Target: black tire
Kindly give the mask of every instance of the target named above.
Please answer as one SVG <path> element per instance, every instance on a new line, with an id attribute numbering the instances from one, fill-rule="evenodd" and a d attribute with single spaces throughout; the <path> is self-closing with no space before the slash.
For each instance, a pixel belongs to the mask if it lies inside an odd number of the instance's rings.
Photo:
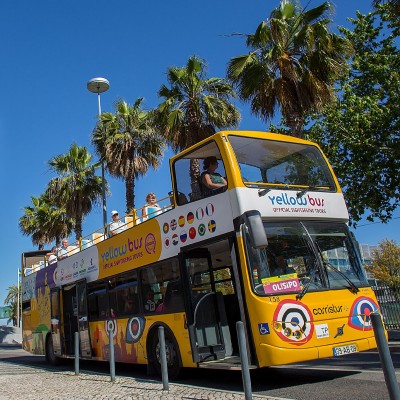
<path id="1" fill-rule="evenodd" d="M 60 358 L 54 354 L 54 351 L 52 337 L 50 333 L 46 338 L 45 357 L 47 362 L 51 365 L 55 366 L 60 364 Z"/>
<path id="2" fill-rule="evenodd" d="M 168 373 L 168 377 L 173 380 L 178 378 L 182 371 L 182 365 L 179 347 L 175 338 L 173 334 L 167 329 L 164 329 L 165 337 L 166 353 Z M 158 375 L 162 377 L 161 365 L 160 344 L 158 336 L 158 330 L 154 330 L 150 343 L 150 347 L 151 361 Z"/>

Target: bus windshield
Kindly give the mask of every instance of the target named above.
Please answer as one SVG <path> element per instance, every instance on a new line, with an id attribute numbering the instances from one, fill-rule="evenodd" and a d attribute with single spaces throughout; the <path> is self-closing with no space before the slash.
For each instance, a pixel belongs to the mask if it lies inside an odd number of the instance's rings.
<path id="1" fill-rule="evenodd" d="M 264 249 L 256 249 L 252 247 L 248 232 L 245 233 L 248 260 L 255 292 L 260 295 L 280 294 L 291 292 L 302 293 L 301 297 L 307 292 L 323 290 L 348 288 L 357 291 L 359 286 L 368 285 L 360 260 L 353 246 L 347 226 L 343 223 L 309 222 L 291 222 L 265 222 L 264 226 L 268 237 L 268 247 Z"/>
<path id="2" fill-rule="evenodd" d="M 234 151 L 241 171 L 242 179 L 246 186 L 255 187 L 259 186 L 263 188 L 266 184 L 281 186 L 309 187 L 311 186 L 315 189 L 331 191 L 335 190 L 334 180 L 326 162 L 318 148 L 308 144 L 295 143 L 258 138 L 245 137 L 229 135 L 229 140 Z"/>

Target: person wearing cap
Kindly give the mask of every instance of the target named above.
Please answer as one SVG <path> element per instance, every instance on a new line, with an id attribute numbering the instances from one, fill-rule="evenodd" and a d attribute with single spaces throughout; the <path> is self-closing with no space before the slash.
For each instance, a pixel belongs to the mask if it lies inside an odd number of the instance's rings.
<path id="1" fill-rule="evenodd" d="M 127 226 L 124 222 L 120 220 L 118 211 L 114 210 L 111 213 L 112 221 L 109 226 L 109 232 L 110 236 L 113 236 L 126 230 Z"/>

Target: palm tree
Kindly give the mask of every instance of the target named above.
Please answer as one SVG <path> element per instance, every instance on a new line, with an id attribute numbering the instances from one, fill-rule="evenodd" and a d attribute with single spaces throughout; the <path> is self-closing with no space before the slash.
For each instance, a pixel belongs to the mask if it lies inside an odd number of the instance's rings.
<path id="1" fill-rule="evenodd" d="M 331 9 L 330 2 L 325 2 L 318 7 L 305 11 L 292 0 L 281 0 L 279 7 L 273 10 L 268 20 L 261 22 L 254 34 L 247 35 L 246 45 L 251 51 L 247 54 L 232 58 L 228 64 L 227 76 L 238 88 L 240 98 L 251 103 L 251 112 L 266 121 L 274 116 L 275 111 L 278 106 L 293 136 L 301 137 L 306 115 L 315 111 L 321 111 L 324 105 L 335 99 L 333 83 L 346 68 L 346 59 L 352 55 L 352 47 L 349 40 L 336 34 L 330 33 L 328 26 L 331 21 L 327 16 Z"/>
<path id="2" fill-rule="evenodd" d="M 400 1 L 398 0 L 386 0 L 388 1 L 380 0 L 373 0 L 372 5 L 376 8 L 379 4 L 386 3 L 390 6 L 390 8 L 394 13 L 395 15 L 399 16 L 400 14 Z"/>
<path id="3" fill-rule="evenodd" d="M 51 244 L 55 239 L 57 246 L 61 241 L 62 237 L 66 237 L 71 233 L 74 221 L 67 216 L 65 209 L 59 208 L 52 202 L 46 194 L 43 194 L 38 197 L 31 196 L 32 205 L 24 207 L 24 214 L 19 221 L 19 226 L 22 233 L 27 236 L 32 235 L 32 243 L 35 245 L 39 245 L 39 250 L 43 250 L 44 244 Z"/>
<path id="4" fill-rule="evenodd" d="M 9 306 L 11 312 L 10 317 L 7 323 L 11 321 L 13 322 L 13 326 L 17 326 L 18 322 L 18 297 L 20 297 L 21 293 L 21 288 L 16 285 L 12 285 L 8 287 L 7 292 L 8 290 L 7 295 L 5 299 L 4 304 Z"/>
<path id="5" fill-rule="evenodd" d="M 239 111 L 231 102 L 236 95 L 232 87 L 224 78 L 206 78 L 205 73 L 206 66 L 205 61 L 193 55 L 188 60 L 185 67 L 170 67 L 167 72 L 167 78 L 170 88 L 163 84 L 159 91 L 159 97 L 166 99 L 158 106 L 156 114 L 159 126 L 174 151 L 183 150 L 215 133 L 217 128 L 237 126 L 240 119 Z"/>
<path id="6" fill-rule="evenodd" d="M 82 236 L 82 223 L 84 218 L 92 209 L 93 205 L 100 203 L 102 191 L 102 178 L 94 173 L 99 164 L 91 164 L 92 155 L 88 152 L 86 147 L 80 147 L 73 143 L 68 152 L 52 158 L 49 162 L 50 168 L 60 176 L 54 178 L 49 182 L 46 193 L 60 207 L 64 208 L 68 216 L 74 220 L 74 228 L 76 239 L 79 240 Z"/>
<path id="7" fill-rule="evenodd" d="M 143 98 L 138 98 L 131 107 L 124 100 L 120 100 L 115 104 L 116 114 L 106 112 L 101 114 L 92 135 L 92 141 L 98 154 L 109 172 L 114 177 L 121 178 L 125 181 L 126 193 L 126 212 L 129 213 L 135 206 L 135 180 L 140 176 L 145 175 L 150 167 L 157 169 L 165 148 L 164 140 L 160 135 L 156 133 L 150 122 L 150 113 L 142 109 Z"/>
<path id="8" fill-rule="evenodd" d="M 164 100 L 157 108 L 155 112 L 156 124 L 175 152 L 183 150 L 215 133 L 217 129 L 236 127 L 240 120 L 240 115 L 238 110 L 231 102 L 236 96 L 232 86 L 224 78 L 206 78 L 206 62 L 196 56 L 191 56 L 184 67 L 170 67 L 167 72 L 167 79 L 170 86 L 162 85 L 158 94 Z M 190 173 L 192 186 L 196 184 L 196 180 L 200 174 L 198 160 L 192 160 Z"/>

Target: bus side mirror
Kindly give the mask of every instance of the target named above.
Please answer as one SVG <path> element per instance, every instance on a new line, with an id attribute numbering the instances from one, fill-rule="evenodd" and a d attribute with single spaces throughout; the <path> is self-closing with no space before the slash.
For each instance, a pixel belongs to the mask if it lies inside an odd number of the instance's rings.
<path id="1" fill-rule="evenodd" d="M 262 221 L 260 212 L 255 210 L 244 213 L 244 219 L 249 231 L 252 246 L 257 249 L 262 248 L 266 248 L 268 245 L 268 241 L 264 226 Z"/>

